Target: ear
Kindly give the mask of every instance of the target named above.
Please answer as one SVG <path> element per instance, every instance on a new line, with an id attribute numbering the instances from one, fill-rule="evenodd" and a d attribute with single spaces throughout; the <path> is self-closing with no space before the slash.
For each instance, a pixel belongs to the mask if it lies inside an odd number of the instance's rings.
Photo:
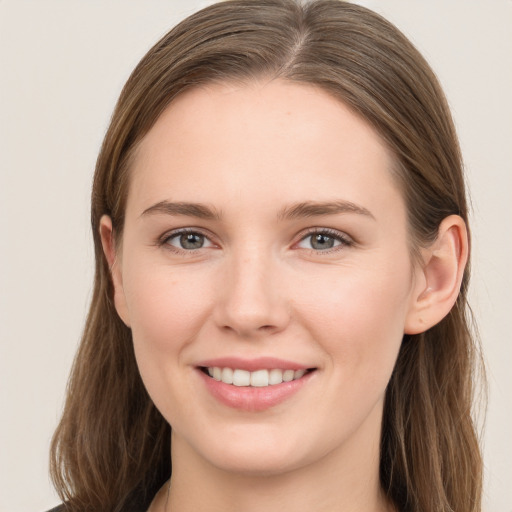
<path id="1" fill-rule="evenodd" d="M 417 334 L 427 330 L 441 321 L 449 312 L 455 303 L 459 293 L 464 270 L 468 257 L 468 238 L 466 226 L 464 221 L 459 215 L 452 215 L 445 218 L 439 226 L 438 236 L 431 246 L 422 252 L 424 265 L 418 269 L 417 280 L 418 285 L 414 291 L 411 304 L 406 319 L 405 334 Z"/>
<path id="2" fill-rule="evenodd" d="M 111 218 L 107 215 L 103 215 L 100 220 L 100 224 L 99 229 L 103 250 L 109 266 L 114 289 L 114 302 L 116 310 L 123 322 L 130 327 L 128 310 L 124 292 L 121 268 L 119 261 L 112 224 Z"/>

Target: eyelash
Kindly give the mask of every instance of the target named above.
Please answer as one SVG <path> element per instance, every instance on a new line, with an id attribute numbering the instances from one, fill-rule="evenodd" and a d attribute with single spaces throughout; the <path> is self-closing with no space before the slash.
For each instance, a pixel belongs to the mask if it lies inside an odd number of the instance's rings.
<path id="1" fill-rule="evenodd" d="M 211 243 L 214 243 L 210 241 L 211 236 L 198 229 L 192 228 L 183 228 L 174 231 L 165 233 L 163 236 L 158 239 L 157 244 L 158 246 L 163 247 L 171 251 L 179 254 L 190 255 L 194 254 L 203 248 L 195 249 L 185 249 L 173 246 L 169 244 L 169 240 L 177 238 L 183 235 L 189 235 L 187 234 L 198 235 L 203 237 Z"/>
<path id="2" fill-rule="evenodd" d="M 318 250 L 303 248 L 314 254 L 328 254 L 353 245 L 353 240 L 346 235 L 336 230 L 328 228 L 310 228 L 309 230 L 301 234 L 299 240 L 292 245 L 296 246 L 310 237 L 317 235 L 323 235 L 340 243 L 332 248 Z M 181 254 L 191 255 L 204 248 L 203 247 L 196 249 L 185 249 L 170 245 L 169 241 L 183 235 L 191 234 L 203 237 L 211 243 L 210 236 L 199 229 L 191 228 L 183 228 L 171 232 L 166 233 L 157 240 L 157 245 L 165 248 L 173 252 Z"/>
<path id="3" fill-rule="evenodd" d="M 312 249 L 304 249 L 316 255 L 323 255 L 338 251 L 351 246 L 354 244 L 353 240 L 343 233 L 333 229 L 327 228 L 311 228 L 306 232 L 301 235 L 299 241 L 295 245 L 296 245 L 315 235 L 323 235 L 336 241 L 340 244 L 331 248 L 319 250 Z"/>

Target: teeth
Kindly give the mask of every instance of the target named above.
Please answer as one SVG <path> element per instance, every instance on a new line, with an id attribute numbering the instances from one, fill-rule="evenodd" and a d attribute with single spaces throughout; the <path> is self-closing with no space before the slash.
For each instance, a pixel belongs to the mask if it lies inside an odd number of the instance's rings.
<path id="1" fill-rule="evenodd" d="M 251 386 L 256 387 L 267 387 L 269 384 L 269 374 L 268 370 L 259 370 L 251 373 L 250 382 Z"/>
<path id="2" fill-rule="evenodd" d="M 266 369 L 259 370 L 252 372 L 240 369 L 236 369 L 215 367 L 207 367 L 208 375 L 216 380 L 224 383 L 242 387 L 265 387 L 280 384 L 283 382 L 288 382 L 299 379 L 307 372 L 303 369 L 298 370 Z"/>
<path id="3" fill-rule="evenodd" d="M 294 371 L 292 370 L 285 370 L 283 373 L 283 381 L 285 382 L 289 382 L 293 380 L 294 376 Z"/>
<path id="4" fill-rule="evenodd" d="M 302 369 L 300 370 L 296 370 L 294 373 L 294 380 L 301 378 L 306 372 L 306 370 Z"/>
<path id="5" fill-rule="evenodd" d="M 251 375 L 249 371 L 242 370 L 238 369 L 233 370 L 233 385 L 238 386 L 249 386 L 250 384 L 250 379 Z"/>
<path id="6" fill-rule="evenodd" d="M 233 379 L 234 373 L 232 369 L 230 368 L 224 368 L 222 369 L 221 378 L 222 382 L 229 384 L 233 384 Z"/>
<path id="7" fill-rule="evenodd" d="M 283 379 L 283 371 L 279 369 L 271 369 L 269 372 L 269 385 L 273 385 L 282 383 Z"/>

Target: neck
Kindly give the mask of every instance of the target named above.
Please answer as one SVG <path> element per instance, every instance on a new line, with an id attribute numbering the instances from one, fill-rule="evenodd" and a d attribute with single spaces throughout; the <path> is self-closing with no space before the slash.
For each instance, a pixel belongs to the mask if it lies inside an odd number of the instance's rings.
<path id="1" fill-rule="evenodd" d="M 173 434 L 172 445 L 173 473 L 170 493 L 165 512 L 193 512 L 198 511 L 249 512 L 293 510 L 297 512 L 331 512 L 335 510 L 345 512 L 387 512 L 393 509 L 382 492 L 379 480 L 379 442 L 362 447 L 357 443 L 358 450 L 354 453 L 341 453 L 337 450 L 308 465 L 280 474 L 259 474 L 235 473 L 213 466 L 199 456 L 180 435 Z"/>

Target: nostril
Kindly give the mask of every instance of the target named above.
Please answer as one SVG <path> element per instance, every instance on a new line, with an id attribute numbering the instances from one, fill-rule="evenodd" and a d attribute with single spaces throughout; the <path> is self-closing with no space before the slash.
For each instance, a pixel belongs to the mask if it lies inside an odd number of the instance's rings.
<path id="1" fill-rule="evenodd" d="M 269 333 L 279 330 L 277 326 L 272 326 L 274 325 L 266 324 L 268 325 L 263 325 L 255 328 L 254 332 Z M 242 329 L 237 329 L 234 327 L 230 325 L 223 325 L 222 328 L 224 331 L 228 331 L 237 332 L 244 330 Z"/>

